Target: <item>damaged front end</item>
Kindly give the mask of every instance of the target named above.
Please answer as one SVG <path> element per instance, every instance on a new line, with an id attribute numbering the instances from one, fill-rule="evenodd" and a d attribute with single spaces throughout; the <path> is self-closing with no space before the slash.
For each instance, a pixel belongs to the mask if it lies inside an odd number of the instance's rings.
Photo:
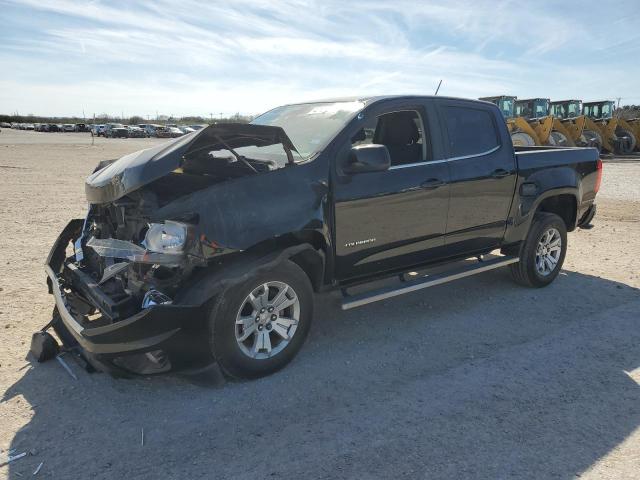
<path id="1" fill-rule="evenodd" d="M 114 373 L 148 374 L 202 367 L 212 362 L 206 327 L 207 320 L 203 300 L 193 303 L 184 300 L 195 270 L 205 270 L 215 256 L 240 250 L 251 242 L 236 232 L 248 231 L 240 223 L 224 221 L 220 206 L 227 201 L 237 205 L 238 199 L 217 188 L 226 182 L 280 169 L 292 164 L 293 146 L 281 128 L 258 125 L 221 124 L 209 127 L 161 146 L 128 155 L 115 162 L 105 162 L 87 179 L 86 194 L 90 205 L 86 219 L 72 220 L 63 231 L 52 248 L 46 263 L 49 291 L 54 296 L 59 317 L 54 316 L 53 327 L 66 348 L 80 347 L 83 355 L 94 367 Z M 280 164 L 267 158 L 252 159 L 239 154 L 235 150 L 250 146 L 269 146 L 282 145 L 286 161 Z M 267 229 L 266 236 L 275 234 Z"/>

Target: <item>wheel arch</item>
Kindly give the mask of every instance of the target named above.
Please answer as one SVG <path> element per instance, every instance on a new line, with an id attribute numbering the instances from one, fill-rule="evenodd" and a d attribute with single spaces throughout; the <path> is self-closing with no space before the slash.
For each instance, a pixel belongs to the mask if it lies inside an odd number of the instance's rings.
<path id="1" fill-rule="evenodd" d="M 324 281 L 325 263 L 324 251 L 307 242 L 290 244 L 286 242 L 278 243 L 274 241 L 262 243 L 249 250 L 221 256 L 206 267 L 195 273 L 176 297 L 176 304 L 203 305 L 228 288 L 241 282 L 257 272 L 273 268 L 282 262 L 290 260 L 301 268 L 308 277 L 315 291 L 321 289 Z"/>
<path id="2" fill-rule="evenodd" d="M 575 193 L 552 193 L 546 196 L 539 201 L 535 209 L 534 213 L 541 212 L 552 213 L 557 215 L 562 218 L 569 232 L 574 230 L 576 226 L 577 220 L 578 201 Z"/>

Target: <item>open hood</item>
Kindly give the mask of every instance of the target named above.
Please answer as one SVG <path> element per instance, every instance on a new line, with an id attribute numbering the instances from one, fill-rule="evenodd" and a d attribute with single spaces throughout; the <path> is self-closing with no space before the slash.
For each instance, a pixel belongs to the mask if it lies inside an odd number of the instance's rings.
<path id="1" fill-rule="evenodd" d="M 234 149 L 249 146 L 266 146 L 276 144 L 282 144 L 290 162 L 293 161 L 292 152 L 296 150 L 291 141 L 281 127 L 263 125 L 228 123 L 219 123 L 183 136 L 173 141 L 126 155 L 90 175 L 86 181 L 85 190 L 88 203 L 95 204 L 112 202 L 172 172 L 182 166 L 184 155 L 203 149 L 212 151 L 230 148 Z"/>

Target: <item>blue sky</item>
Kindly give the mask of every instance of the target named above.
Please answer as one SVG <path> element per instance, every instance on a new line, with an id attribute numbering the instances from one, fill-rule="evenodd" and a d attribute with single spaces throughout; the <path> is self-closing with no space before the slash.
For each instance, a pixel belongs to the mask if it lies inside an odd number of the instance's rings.
<path id="1" fill-rule="evenodd" d="M 280 104 L 335 96 L 410 93 L 431 94 L 442 77 L 441 95 L 470 97 L 510 93 L 521 98 L 536 97 L 598 99 L 622 97 L 622 103 L 640 103 L 640 1 L 431 1 L 371 1 L 243 0 L 200 2 L 185 0 L 120 1 L 0 0 L 0 113 L 55 115 L 109 114 L 174 115 L 234 113 L 258 113 Z"/>

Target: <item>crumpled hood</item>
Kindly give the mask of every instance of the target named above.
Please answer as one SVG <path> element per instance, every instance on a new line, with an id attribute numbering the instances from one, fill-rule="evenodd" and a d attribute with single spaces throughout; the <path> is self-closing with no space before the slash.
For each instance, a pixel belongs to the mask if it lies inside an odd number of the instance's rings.
<path id="1" fill-rule="evenodd" d="M 86 180 L 85 189 L 87 200 L 90 204 L 98 204 L 112 202 L 172 172 L 181 166 L 185 155 L 190 152 L 205 148 L 213 151 L 230 147 L 235 149 L 247 146 L 265 146 L 282 143 L 289 156 L 295 148 L 282 128 L 273 126 L 249 124 L 222 123 L 213 125 L 160 145 L 128 154 L 90 175 Z"/>

